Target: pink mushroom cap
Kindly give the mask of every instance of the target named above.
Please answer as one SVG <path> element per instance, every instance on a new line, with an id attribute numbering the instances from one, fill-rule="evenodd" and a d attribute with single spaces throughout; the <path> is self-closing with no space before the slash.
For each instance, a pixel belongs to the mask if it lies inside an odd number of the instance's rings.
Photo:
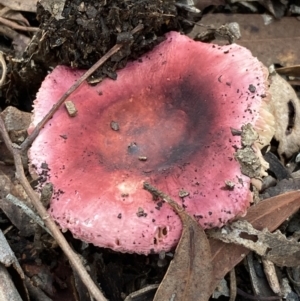
<path id="1" fill-rule="evenodd" d="M 52 182 L 55 190 L 49 211 L 54 220 L 64 229 L 69 229 L 75 237 L 98 246 L 110 248 L 117 251 L 141 253 L 145 254 L 169 250 L 177 244 L 181 234 L 182 224 L 178 216 L 167 203 L 153 200 L 153 196 L 143 188 L 143 183 L 147 181 L 169 195 L 197 220 L 203 228 L 219 227 L 237 216 L 244 214 L 252 199 L 252 195 L 249 189 L 251 179 L 241 173 L 240 166 L 234 156 L 236 148 L 241 146 L 241 137 L 232 135 L 231 128 L 240 129 L 242 125 L 249 123 L 255 125 L 259 117 L 259 112 L 265 93 L 266 75 L 260 62 L 246 49 L 237 45 L 221 46 L 196 42 L 176 32 L 170 32 L 162 43 L 136 61 L 127 64 L 125 68 L 119 71 L 117 80 L 106 79 L 95 87 L 85 83 L 69 98 L 79 111 L 75 117 L 70 117 L 62 106 L 42 130 L 29 151 L 31 165 L 40 177 L 41 185 L 46 181 Z M 34 103 L 34 117 L 31 128 L 35 126 L 64 93 L 85 72 L 58 65 L 45 79 Z M 224 181 L 234 182 L 234 188 L 229 190 Z"/>

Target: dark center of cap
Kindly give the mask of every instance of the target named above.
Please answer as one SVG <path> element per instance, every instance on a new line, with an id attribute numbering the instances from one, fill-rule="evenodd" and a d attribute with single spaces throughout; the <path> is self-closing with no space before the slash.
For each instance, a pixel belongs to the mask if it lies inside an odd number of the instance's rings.
<path id="1" fill-rule="evenodd" d="M 210 99 L 209 94 L 205 93 L 206 87 L 199 87 L 199 84 L 189 78 L 163 83 L 161 88 L 149 86 L 135 94 L 126 94 L 112 102 L 110 106 L 105 108 L 101 114 L 97 128 L 98 133 L 100 162 L 108 169 L 120 168 L 127 169 L 139 169 L 143 171 L 158 171 L 169 167 L 183 160 L 189 160 L 196 153 L 203 151 L 210 144 L 207 140 L 214 118 L 214 102 Z"/>

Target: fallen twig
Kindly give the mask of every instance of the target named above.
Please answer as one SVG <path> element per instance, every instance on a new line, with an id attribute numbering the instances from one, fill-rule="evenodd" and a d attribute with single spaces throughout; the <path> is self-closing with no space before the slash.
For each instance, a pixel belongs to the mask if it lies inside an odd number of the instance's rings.
<path id="1" fill-rule="evenodd" d="M 22 144 L 21 147 L 23 151 L 27 150 L 38 135 L 40 131 L 58 109 L 71 94 L 91 75 L 103 64 L 113 55 L 119 51 L 123 46 L 123 44 L 117 44 L 111 48 L 108 52 L 85 73 L 74 83 L 74 85 L 69 88 L 51 109 L 48 113 L 37 125 L 34 129 L 32 133 L 28 136 Z M 133 34 L 139 31 L 144 27 L 140 24 L 130 32 Z"/>
<path id="2" fill-rule="evenodd" d="M 20 25 L 15 22 L 14 22 L 2 17 L 0 17 L 0 23 L 1 23 L 11 28 L 18 30 L 31 32 L 35 32 L 39 31 L 39 28 L 37 27 L 32 27 L 24 26 Z"/>
<path id="3" fill-rule="evenodd" d="M 143 188 L 149 192 L 155 197 L 158 197 L 162 199 L 166 202 L 172 206 L 172 208 L 176 208 L 177 212 L 179 212 L 183 211 L 183 208 L 173 200 L 173 199 L 163 192 L 159 190 L 158 189 L 147 182 L 144 182 L 143 184 Z"/>
<path id="4" fill-rule="evenodd" d="M 2 73 L 0 81 L 0 87 L 5 83 L 7 71 L 7 67 L 6 62 L 5 60 L 2 52 L 0 52 L 0 64 L 2 68 Z"/>
<path id="5" fill-rule="evenodd" d="M 71 248 L 65 238 L 52 219 L 51 219 L 42 203 L 37 195 L 30 185 L 25 175 L 22 162 L 21 155 L 27 150 L 39 133 L 41 129 L 53 115 L 64 101 L 99 67 L 109 58 L 123 47 L 123 44 L 116 44 L 75 83 L 59 100 L 42 120 L 35 128 L 33 131 L 22 144 L 21 146 L 13 145 L 5 127 L 4 121 L 0 117 L 0 132 L 8 149 L 13 155 L 16 171 L 16 176 L 20 182 L 35 208 L 42 219 L 44 220 L 45 224 L 52 234 L 58 244 L 64 252 L 70 262 L 70 263 L 88 289 L 92 297 L 99 301 L 107 301 L 107 300 L 86 271 L 78 255 Z M 130 32 L 133 34 L 139 31 L 144 27 L 140 24 Z"/>
<path id="6" fill-rule="evenodd" d="M 85 269 L 79 257 L 72 249 L 67 242 L 65 238 L 58 228 L 53 220 L 49 216 L 46 210 L 40 201 L 38 196 L 32 188 L 29 183 L 25 175 L 22 162 L 21 155 L 22 151 L 19 147 L 14 147 L 10 139 L 5 126 L 4 121 L 0 117 L 0 131 L 3 139 L 7 147 L 12 154 L 13 155 L 16 169 L 16 176 L 20 182 L 35 208 L 43 220 L 45 224 L 52 234 L 58 244 L 64 252 L 71 264 L 74 268 L 88 289 L 91 295 L 98 301 L 108 301 L 93 281 L 90 276 Z"/>

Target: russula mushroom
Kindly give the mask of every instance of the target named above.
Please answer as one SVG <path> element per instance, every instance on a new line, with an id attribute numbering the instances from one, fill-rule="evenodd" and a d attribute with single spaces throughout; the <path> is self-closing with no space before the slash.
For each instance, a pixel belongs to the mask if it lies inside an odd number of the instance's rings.
<path id="1" fill-rule="evenodd" d="M 265 117 L 272 119 L 264 107 L 268 100 L 266 89 L 267 72 L 260 62 L 246 49 L 235 44 L 221 47 L 215 45 L 196 42 L 176 32 L 170 32 L 162 43 L 136 61 L 130 63 L 123 69 L 119 71 L 117 80 L 106 79 L 96 86 L 82 85 L 70 98 L 77 110 L 76 117 L 70 117 L 63 105 L 42 130 L 30 149 L 29 155 L 32 169 L 39 175 L 41 185 L 46 181 L 52 182 L 55 190 L 49 211 L 51 215 L 63 229 L 69 229 L 75 237 L 99 246 L 123 252 L 147 253 L 171 249 L 179 240 L 182 227 L 180 219 L 167 203 L 154 200 L 151 194 L 143 189 L 143 183 L 147 181 L 169 195 L 176 201 L 205 228 L 218 227 L 237 216 L 244 214 L 253 196 L 249 190 L 250 178 L 242 174 L 239 163 L 235 158 L 235 150 L 241 147 L 241 137 L 231 133 L 233 129 L 241 130 L 242 125 L 251 123 L 260 135 L 259 143 L 266 144 L 273 135 L 273 127 L 266 124 Z M 83 72 L 59 65 L 44 81 L 34 103 L 34 119 L 31 127 L 36 125 L 52 106 Z"/>

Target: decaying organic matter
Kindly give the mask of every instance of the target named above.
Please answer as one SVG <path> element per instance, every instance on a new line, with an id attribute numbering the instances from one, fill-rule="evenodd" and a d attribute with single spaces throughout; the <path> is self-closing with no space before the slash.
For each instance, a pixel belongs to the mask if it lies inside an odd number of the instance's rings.
<path id="1" fill-rule="evenodd" d="M 100 0 L 84 1 L 66 1 L 61 16 L 58 20 L 43 5 L 43 3 L 38 2 L 37 18 L 39 19 L 41 31 L 35 37 L 28 48 L 26 57 L 42 63 L 64 64 L 69 66 L 83 68 L 88 68 L 92 65 L 110 49 L 117 43 L 123 44 L 123 49 L 116 54 L 98 71 L 97 75 L 101 77 L 107 77 L 116 78 L 116 70 L 125 66 L 128 60 L 137 58 L 138 56 L 152 48 L 162 40 L 162 35 L 167 31 L 180 29 L 180 20 L 174 0 L 159 1 L 155 0 L 136 1 L 132 0 L 127 1 L 119 0 L 108 1 Z M 134 37 L 129 32 L 138 25 L 143 23 L 144 29 Z"/>

